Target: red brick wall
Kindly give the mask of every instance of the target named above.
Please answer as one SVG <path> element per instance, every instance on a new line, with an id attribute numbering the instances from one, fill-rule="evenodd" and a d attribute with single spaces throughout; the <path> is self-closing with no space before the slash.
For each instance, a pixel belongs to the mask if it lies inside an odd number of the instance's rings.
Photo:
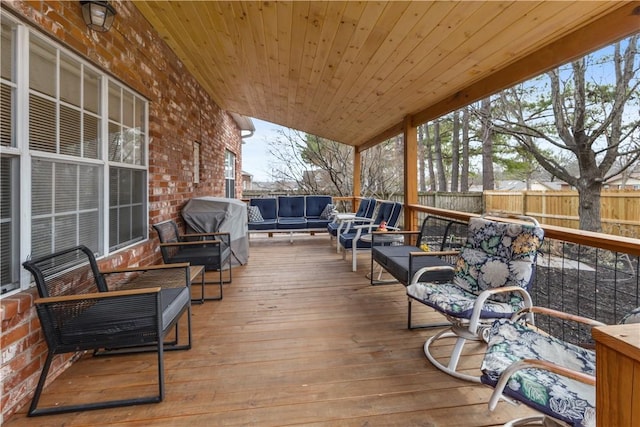
<path id="1" fill-rule="evenodd" d="M 168 219 L 180 220 L 180 210 L 189 198 L 201 196 L 224 196 L 224 150 L 232 151 L 239 161 L 236 167 L 237 197 L 241 197 L 241 140 L 239 130 L 231 117 L 217 106 L 174 54 L 149 25 L 131 2 L 111 1 L 118 12 L 113 26 L 108 33 L 99 33 L 88 30 L 82 19 L 80 3 L 65 1 L 2 1 L 2 9 L 11 11 L 22 19 L 109 73 L 149 99 L 149 224 Z M 32 289 L 0 300 L 2 326 L 0 379 L 2 387 L 0 424 L 31 399 L 46 353 L 46 344 L 43 340 L 33 302 L 37 295 Z M 100 262 L 101 268 L 152 264 L 160 261 L 156 235 L 150 228 L 150 240 L 115 254 Z M 193 184 L 193 141 L 200 141 L 200 184 Z M 57 376 L 68 364 L 69 356 L 55 360 L 56 371 L 50 376 Z"/>

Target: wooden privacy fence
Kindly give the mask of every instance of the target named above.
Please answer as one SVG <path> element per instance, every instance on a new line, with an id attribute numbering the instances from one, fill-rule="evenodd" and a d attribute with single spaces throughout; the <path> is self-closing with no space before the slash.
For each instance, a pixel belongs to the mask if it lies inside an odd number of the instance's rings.
<path id="1" fill-rule="evenodd" d="M 578 193 L 574 191 L 484 191 L 484 212 L 499 211 L 533 216 L 542 223 L 570 228 L 579 228 L 579 202 Z M 609 190 L 601 192 L 601 213 L 602 231 L 605 233 L 636 238 L 640 237 L 640 191 L 618 190 Z"/>

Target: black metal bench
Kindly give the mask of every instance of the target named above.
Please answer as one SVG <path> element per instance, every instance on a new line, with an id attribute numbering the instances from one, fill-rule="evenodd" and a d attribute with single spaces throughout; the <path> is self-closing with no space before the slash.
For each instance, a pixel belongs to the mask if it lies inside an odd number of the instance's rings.
<path id="1" fill-rule="evenodd" d="M 126 280 L 127 285 L 134 284 L 139 277 L 138 285 L 124 290 L 110 290 L 104 272 L 100 272 L 92 252 L 86 246 L 77 246 L 48 256 L 24 262 L 23 266 L 33 275 L 40 297 L 35 303 L 42 330 L 48 346 L 48 353 L 28 412 L 29 416 L 52 414 L 161 402 L 164 396 L 163 350 L 179 350 L 191 348 L 190 275 L 189 264 L 179 264 L 115 270 L 110 273 L 137 276 Z M 157 352 L 158 382 L 158 394 L 150 396 L 41 408 L 37 408 L 54 355 L 89 350 L 110 354 L 146 351 L 150 349 Z M 186 312 L 188 339 L 187 344 L 179 344 L 177 323 Z M 146 271 L 156 276 L 151 285 L 144 285 Z M 165 343 L 165 338 L 175 328 L 176 335 L 170 343 Z M 160 272 L 167 272 L 165 280 L 157 280 Z"/>
<path id="2" fill-rule="evenodd" d="M 385 234 L 399 234 L 405 236 L 405 244 L 410 238 L 415 238 L 415 244 L 393 245 L 377 245 L 375 239 L 379 234 L 373 233 L 372 239 L 370 282 L 373 285 L 401 282 L 406 287 L 420 268 L 442 264 L 442 258 L 457 254 L 457 250 L 463 245 L 467 235 L 467 223 L 445 218 L 428 215 L 423 221 L 419 231 L 402 231 L 390 232 Z M 395 280 L 378 280 L 374 278 L 374 267 L 376 263 L 393 276 Z M 448 271 L 430 272 L 429 281 L 446 281 L 452 277 L 452 273 Z M 437 261 L 434 257 L 438 257 Z"/>

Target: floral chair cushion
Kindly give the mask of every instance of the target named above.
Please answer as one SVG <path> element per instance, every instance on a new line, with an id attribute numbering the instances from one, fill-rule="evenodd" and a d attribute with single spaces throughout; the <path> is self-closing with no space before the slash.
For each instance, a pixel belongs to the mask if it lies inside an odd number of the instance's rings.
<path id="1" fill-rule="evenodd" d="M 477 299 L 477 295 L 469 292 L 453 284 L 447 283 L 443 284 L 431 283 L 415 283 L 407 286 L 407 293 L 413 298 L 448 315 L 463 319 L 469 319 L 473 311 L 474 305 Z M 492 300 L 487 300 L 483 306 L 480 317 L 486 319 L 492 319 L 504 317 L 510 318 L 514 313 L 523 307 L 523 300 L 519 297 L 514 297 L 510 302 L 503 302 Z"/>
<path id="2" fill-rule="evenodd" d="M 472 218 L 469 223 L 469 231 L 466 245 L 462 249 L 457 262 L 453 283 L 463 289 L 476 295 L 487 289 L 508 286 L 517 286 L 528 289 L 532 281 L 537 253 L 542 243 L 544 235 L 542 228 L 532 225 L 500 222 L 479 218 Z M 517 294 L 499 294 L 491 297 L 493 301 L 510 302 L 521 297 Z"/>
<path id="3" fill-rule="evenodd" d="M 595 352 L 560 340 L 554 337 L 542 334 L 522 324 L 505 319 L 495 321 L 490 330 L 487 350 L 481 368 L 483 373 L 481 377 L 481 382 L 495 387 L 502 372 L 514 362 L 525 359 L 551 360 L 555 363 L 571 369 L 595 376 Z M 544 413 L 578 427 L 595 427 L 595 387 L 546 371 L 532 368 L 517 371 L 510 379 L 504 390 L 504 394 L 512 397 Z"/>

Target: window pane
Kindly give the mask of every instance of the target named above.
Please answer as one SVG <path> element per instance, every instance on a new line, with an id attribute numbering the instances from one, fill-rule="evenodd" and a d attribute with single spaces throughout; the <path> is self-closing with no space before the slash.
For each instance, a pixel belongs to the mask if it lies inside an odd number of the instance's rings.
<path id="1" fill-rule="evenodd" d="M 123 163 L 134 164 L 139 164 L 138 160 L 139 160 L 138 150 L 139 146 L 139 139 L 135 130 L 130 128 L 124 130 L 122 134 L 122 156 L 121 160 Z"/>
<path id="2" fill-rule="evenodd" d="M 80 126 L 81 122 L 80 117 L 80 111 L 71 107 L 60 105 L 60 153 L 63 154 L 81 157 L 81 147 Z"/>
<path id="3" fill-rule="evenodd" d="M 132 171 L 127 169 L 119 169 L 119 185 L 118 204 L 120 205 L 131 204 L 131 189 L 132 181 L 131 179 L 132 175 Z"/>
<path id="4" fill-rule="evenodd" d="M 123 94 L 122 115 L 122 123 L 125 127 L 132 128 L 134 124 L 134 102 L 133 95 L 130 93 L 125 91 Z"/>
<path id="5" fill-rule="evenodd" d="M 17 288 L 19 286 L 17 269 L 19 248 L 18 227 L 17 218 L 13 218 L 14 212 L 13 205 L 15 193 L 17 193 L 16 182 L 13 182 L 14 171 L 17 166 L 18 159 L 11 157 L 2 157 L 0 160 L 0 276 L 1 294 Z"/>
<path id="6" fill-rule="evenodd" d="M 84 70 L 84 81 L 83 79 L 84 87 L 84 108 L 94 113 L 99 113 L 100 95 L 100 83 L 101 79 L 100 76 L 85 67 Z"/>
<path id="7" fill-rule="evenodd" d="M 135 118 L 134 127 L 142 133 L 146 133 L 146 129 L 145 124 L 146 112 L 145 103 L 141 98 L 136 97 L 135 102 Z"/>
<path id="8" fill-rule="evenodd" d="M 29 143 L 30 149 L 47 152 L 56 152 L 56 106 L 54 102 L 35 95 L 31 94 L 29 98 L 30 102 L 29 109 L 30 114 L 29 119 Z"/>
<path id="9" fill-rule="evenodd" d="M 53 176 L 53 163 L 39 159 L 33 159 L 32 164 L 32 215 L 35 216 L 50 214 L 53 212 L 53 185 L 54 181 Z"/>
<path id="10" fill-rule="evenodd" d="M 90 212 L 84 212 L 80 214 L 79 221 L 80 239 L 78 243 L 86 246 L 94 252 L 99 252 L 101 248 L 99 236 L 101 230 L 100 225 L 100 216 L 98 210 Z"/>
<path id="11" fill-rule="evenodd" d="M 77 214 L 69 214 L 71 215 L 56 216 L 54 220 L 54 246 L 53 250 L 58 251 L 78 245 L 78 234 Z"/>
<path id="12" fill-rule="evenodd" d="M 81 106 L 80 96 L 81 94 L 81 72 L 80 63 L 61 53 L 60 58 L 60 100 L 64 101 L 76 106 Z"/>
<path id="13" fill-rule="evenodd" d="M 13 81 L 13 60 L 14 44 L 13 46 L 15 24 L 14 24 L 3 18 L 1 25 L 0 40 L 0 76 L 4 79 L 11 81 Z"/>
<path id="14" fill-rule="evenodd" d="M 108 103 L 109 119 L 117 122 L 121 122 L 121 105 L 120 101 L 121 95 L 121 89 L 112 82 L 110 82 L 109 87 L 109 96 Z"/>
<path id="15" fill-rule="evenodd" d="M 109 226 L 110 232 L 109 242 L 111 250 L 118 248 L 142 239 L 146 237 L 146 171 L 134 170 L 124 168 L 110 167 L 110 210 Z"/>
<path id="16" fill-rule="evenodd" d="M 100 241 L 101 229 L 100 201 L 102 200 L 100 166 L 68 163 L 34 159 L 32 174 L 32 231 L 33 254 L 45 255 L 54 251 L 81 244 L 85 244 L 97 252 L 101 249 Z"/>
<path id="17" fill-rule="evenodd" d="M 46 217 L 44 218 L 36 218 L 32 220 L 32 249 L 31 256 L 34 258 L 47 255 L 54 252 L 53 247 L 53 241 L 52 237 L 53 223 L 52 217 Z"/>
<path id="18" fill-rule="evenodd" d="M 114 123 L 110 122 L 108 126 L 109 148 L 109 161 L 113 161 L 120 162 L 121 158 L 122 136 L 120 131 L 121 129 L 119 125 Z"/>
<path id="19" fill-rule="evenodd" d="M 119 208 L 119 212 L 118 235 L 118 242 L 127 242 L 131 240 L 131 206 L 124 206 Z"/>
<path id="20" fill-rule="evenodd" d="M 29 63 L 30 88 L 36 91 L 55 97 L 56 67 L 56 49 L 47 45 L 37 37 L 31 35 L 30 48 L 30 65 Z"/>
<path id="21" fill-rule="evenodd" d="M 146 189 L 147 184 L 146 181 L 146 175 L 141 171 L 134 171 L 132 175 L 132 203 L 137 204 L 143 204 L 145 199 Z"/>
<path id="22" fill-rule="evenodd" d="M 54 183 L 55 199 L 55 213 L 62 213 L 77 210 L 77 195 L 78 167 L 77 165 L 57 163 L 55 165 Z"/>
<path id="23" fill-rule="evenodd" d="M 84 153 L 82 157 L 94 159 L 99 159 L 100 150 L 99 137 L 100 127 L 100 119 L 94 116 L 86 113 L 83 115 L 84 135 Z"/>
<path id="24" fill-rule="evenodd" d="M 14 106 L 13 101 L 15 92 L 13 88 L 3 83 L 0 86 L 0 145 L 5 146 L 13 146 L 14 136 L 13 130 L 14 128 Z"/>
<path id="25" fill-rule="evenodd" d="M 92 209 L 97 210 L 100 205 L 101 196 L 100 192 L 96 191 L 96 190 L 101 188 L 101 172 L 99 168 L 95 166 L 80 166 L 79 170 L 80 174 L 79 179 L 79 206 L 80 210 L 87 210 Z"/>

